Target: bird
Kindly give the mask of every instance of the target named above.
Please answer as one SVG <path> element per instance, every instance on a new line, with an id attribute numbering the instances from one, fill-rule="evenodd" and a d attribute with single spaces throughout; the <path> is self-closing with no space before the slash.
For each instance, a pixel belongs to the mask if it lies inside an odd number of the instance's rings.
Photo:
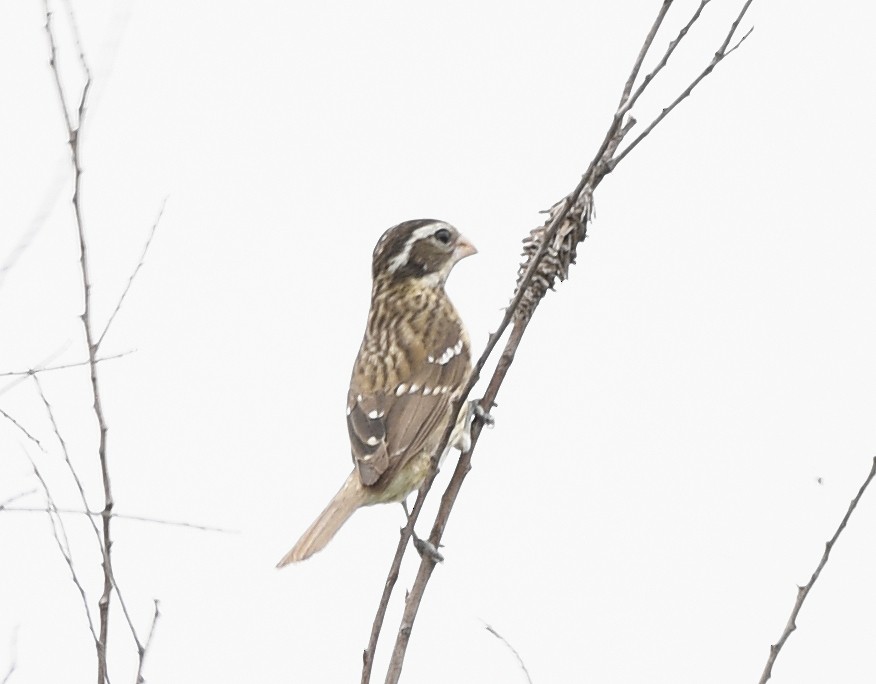
<path id="1" fill-rule="evenodd" d="M 442 459 L 452 446 L 466 452 L 470 446 L 471 408 L 464 403 L 458 415 L 453 415 L 454 408 L 472 373 L 470 340 L 459 314 L 444 290 L 445 282 L 457 262 L 478 252 L 472 243 L 448 222 L 434 219 L 419 219 L 402 222 L 385 231 L 375 246 L 372 259 L 372 294 L 365 332 L 353 367 L 345 411 L 354 468 L 335 496 L 289 552 L 276 565 L 280 568 L 306 559 L 323 549 L 358 508 L 380 503 L 401 502 L 424 481 L 448 424 L 456 421 Z"/>

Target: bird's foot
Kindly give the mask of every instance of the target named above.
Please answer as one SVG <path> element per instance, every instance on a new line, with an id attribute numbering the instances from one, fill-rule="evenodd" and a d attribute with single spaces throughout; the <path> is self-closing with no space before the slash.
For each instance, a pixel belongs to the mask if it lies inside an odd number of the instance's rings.
<path id="1" fill-rule="evenodd" d="M 430 541 L 421 539 L 417 536 L 416 532 L 411 530 L 414 546 L 421 558 L 429 558 L 435 563 L 444 562 L 444 557 Z M 408 521 L 410 520 L 410 513 L 405 499 L 401 503 Z"/>
<path id="2" fill-rule="evenodd" d="M 472 400 L 471 403 L 473 414 L 487 427 L 492 428 L 495 424 L 495 419 L 488 410 L 484 409 L 479 400 Z M 492 406 L 497 406 L 494 402 Z"/>
<path id="3" fill-rule="evenodd" d="M 436 564 L 444 561 L 444 557 L 435 546 L 428 540 L 421 539 L 415 535 L 413 535 L 413 541 L 415 548 L 421 557 L 425 559 L 427 558 Z"/>

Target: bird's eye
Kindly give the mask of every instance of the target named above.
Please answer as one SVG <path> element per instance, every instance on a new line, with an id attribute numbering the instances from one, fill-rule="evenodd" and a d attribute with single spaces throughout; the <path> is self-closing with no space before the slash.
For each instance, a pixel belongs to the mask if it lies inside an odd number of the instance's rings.
<path id="1" fill-rule="evenodd" d="M 433 237 L 441 243 L 445 245 L 449 243 L 451 238 L 451 234 L 449 230 L 445 228 L 442 228 L 434 233 Z"/>

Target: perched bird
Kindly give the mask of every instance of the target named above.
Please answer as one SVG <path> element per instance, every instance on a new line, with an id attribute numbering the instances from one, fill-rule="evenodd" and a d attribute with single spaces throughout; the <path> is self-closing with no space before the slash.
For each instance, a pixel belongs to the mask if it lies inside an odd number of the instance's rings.
<path id="1" fill-rule="evenodd" d="M 402 222 L 383 233 L 373 252 L 371 304 L 364 337 L 354 365 L 347 399 L 346 414 L 354 468 L 339 491 L 292 549 L 278 562 L 278 567 L 306 559 L 326 545 L 357 508 L 378 503 L 402 501 L 423 482 L 449 421 L 456 421 L 449 445 L 465 451 L 468 447 L 469 408 L 464 405 L 458 416 L 453 415 L 453 406 L 471 375 L 470 341 L 458 314 L 443 288 L 450 271 L 458 261 L 477 252 L 474 246 L 450 224 L 430 218 Z"/>

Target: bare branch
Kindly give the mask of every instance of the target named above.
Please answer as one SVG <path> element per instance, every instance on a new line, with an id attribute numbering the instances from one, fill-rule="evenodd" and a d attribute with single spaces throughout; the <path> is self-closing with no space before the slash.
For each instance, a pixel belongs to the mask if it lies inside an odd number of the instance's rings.
<path id="1" fill-rule="evenodd" d="M 113 512 L 110 516 L 115 519 L 149 523 L 161 525 L 187 528 L 202 531 L 230 534 L 239 534 L 239 530 L 197 524 L 184 521 L 171 520 L 138 515 Z M 66 514 L 99 517 L 104 516 L 102 511 L 85 510 L 66 508 L 54 508 L 53 512 L 59 514 Z M 32 513 L 45 513 L 47 509 L 36 507 L 8 506 L 5 501 L 0 507 L 0 511 L 7 512 Z"/>
<path id="2" fill-rule="evenodd" d="M 96 343 L 97 348 L 101 347 L 102 342 L 121 307 L 136 276 L 143 265 L 150 246 L 154 237 L 158 225 L 163 215 L 167 200 L 166 196 L 162 202 L 157 216 L 152 225 L 151 230 L 145 244 L 139 261 L 133 271 L 116 305 Z"/>
<path id="3" fill-rule="evenodd" d="M 33 380 L 45 407 L 55 435 L 61 446 L 65 461 L 80 496 L 83 506 L 87 512 L 90 509 L 82 482 L 71 460 L 66 442 L 62 436 L 57 423 L 51 406 L 43 390 L 41 382 L 37 376 L 33 375 Z M 140 654 L 143 648 L 130 616 L 123 594 L 114 575 L 111 570 L 111 564 L 108 559 L 109 551 L 108 547 L 103 543 L 103 539 L 93 516 L 89 515 L 88 519 L 94 532 L 98 547 L 104 562 L 104 566 L 110 568 L 112 584 L 117 596 L 137 649 Z M 57 506 L 54 511 L 57 513 Z"/>
<path id="4" fill-rule="evenodd" d="M 63 345 L 46 357 L 36 365 L 34 369 L 35 371 L 45 366 L 58 357 L 69 347 L 70 342 L 69 338 Z M 25 380 L 30 373 L 12 373 L 11 375 L 18 377 L 0 389 L 0 395 L 2 395 Z"/>
<path id="5" fill-rule="evenodd" d="M 7 684 L 14 673 L 17 666 L 17 662 L 15 658 L 13 658 L 2 679 L 0 679 L 0 684 Z"/>
<path id="6" fill-rule="evenodd" d="M 68 134 L 72 136 L 74 131 L 74 127 L 67 104 L 67 98 L 65 94 L 60 74 L 57 63 L 57 49 L 52 24 L 53 13 L 49 10 L 48 0 L 44 0 L 44 8 L 46 19 L 45 29 L 50 49 L 50 66 L 54 79 L 57 92 L 60 102 Z"/>
<path id="7" fill-rule="evenodd" d="M 0 502 L 0 511 L 7 510 L 15 510 L 13 509 L 8 509 L 9 504 L 13 503 L 18 500 L 22 498 L 26 497 L 36 492 L 36 489 L 31 489 L 11 496 L 4 500 Z"/>
<path id="8" fill-rule="evenodd" d="M 153 639 L 156 625 L 160 616 L 159 601 L 154 598 L 154 611 L 145 645 L 138 651 L 138 667 L 136 679 L 136 684 L 144 684 L 143 672 L 145 661 L 147 655 Z"/>
<path id="9" fill-rule="evenodd" d="M 6 277 L 11 271 L 45 225 L 67 178 L 67 166 L 58 159 L 55 163 L 55 171 L 51 181 L 40 200 L 34 215 L 26 229 L 22 232 L 21 236 L 0 267 L 0 288 L 2 288 Z"/>
<path id="10" fill-rule="evenodd" d="M 876 474 L 876 457 L 874 457 L 872 465 L 868 475 L 859 489 L 858 493 L 852 500 L 846 512 L 832 537 L 825 545 L 825 549 L 815 570 L 806 585 L 798 587 L 797 596 L 788 621 L 778 641 L 770 647 L 770 654 L 758 684 L 764 684 L 770 679 L 774 663 L 791 633 L 797 629 L 796 619 L 811 589 L 828 561 L 833 548 L 868 486 Z"/>
<path id="11" fill-rule="evenodd" d="M 368 644 L 363 652 L 363 667 L 361 679 L 361 684 L 366 684 L 370 681 L 377 644 L 380 636 L 391 596 L 398 578 L 402 561 L 415 524 L 423 505 L 428 490 L 426 483 L 430 486 L 435 474 L 430 473 L 426 481 L 419 491 L 413 508 L 409 514 L 406 526 L 400 530 L 400 539 L 387 576 L 377 611 L 374 618 Z"/>
<path id="12" fill-rule="evenodd" d="M 44 392 L 41 382 L 37 376 L 33 375 L 33 380 L 46 411 L 55 435 L 61 447 L 65 462 L 75 484 L 84 508 L 88 510 L 89 506 L 82 482 L 75 468 L 72 463 L 66 442 L 61 434 L 51 406 Z M 99 529 L 93 519 L 89 518 L 99 547 L 103 554 L 103 544 Z"/>
<path id="13" fill-rule="evenodd" d="M 627 105 L 633 87 L 640 71 L 645 58 L 651 47 L 658 31 L 673 1 L 674 0 L 664 0 L 660 10 L 642 46 L 623 90 L 622 96 L 619 105 L 619 109 Z M 645 79 L 645 84 L 639 90 L 643 90 L 645 86 L 653 77 L 654 72 Z M 628 111 L 636 101 L 632 101 L 627 108 Z"/>
<path id="14" fill-rule="evenodd" d="M 81 319 L 88 352 L 94 414 L 99 430 L 98 451 L 104 494 L 104 505 L 102 519 L 103 572 L 104 576 L 103 591 L 98 603 L 100 622 L 100 631 L 97 643 L 97 683 L 102 684 L 108 681 L 107 664 L 107 652 L 109 629 L 109 610 L 113 586 L 111 524 L 113 501 L 107 454 L 107 428 L 101 402 L 97 372 L 96 354 L 97 350 L 91 318 L 91 285 L 89 276 L 88 253 L 81 202 L 82 169 L 80 154 L 80 142 L 85 119 L 92 78 L 81 43 L 72 7 L 68 5 L 68 10 L 78 52 L 80 65 L 85 77 L 77 109 L 77 122 L 73 124 L 56 59 L 56 43 L 48 0 L 44 0 L 46 20 L 45 28 L 50 51 L 50 63 L 67 130 L 73 173 L 73 189 L 72 202 L 79 245 L 79 260 L 84 301 Z"/>
<path id="15" fill-rule="evenodd" d="M 35 462 L 27 451 L 22 447 L 23 452 L 31 465 L 35 476 L 40 484 L 47 501 L 47 512 L 57 546 L 70 571 L 72 580 L 81 598 L 87 621 L 88 627 L 98 651 L 100 650 L 99 639 L 95 627 L 94 622 L 88 602 L 87 595 L 76 571 L 63 522 L 56 512 L 56 506 L 47 484 Z"/>
<path id="16" fill-rule="evenodd" d="M 32 442 L 42 451 L 45 453 L 45 450 L 40 441 L 34 436 L 12 416 L 0 408 L 0 414 L 13 424 L 17 428 Z"/>
<path id="17" fill-rule="evenodd" d="M 753 0 L 747 0 L 731 26 L 723 42 L 709 63 L 703 70 L 669 106 L 663 109 L 659 115 L 648 125 L 644 131 L 619 154 L 609 161 L 611 170 L 638 145 L 676 106 L 690 95 L 693 90 L 705 77 L 709 75 L 722 60 L 738 48 L 753 31 L 753 26 L 732 48 L 728 49 L 729 44 L 735 34 L 739 24 L 747 11 Z"/>
<path id="18" fill-rule="evenodd" d="M 11 652 L 10 662 L 3 676 L 0 680 L 0 684 L 7 684 L 11 678 L 17 667 L 17 646 L 18 626 L 16 626 L 13 631 L 10 641 L 10 654 Z"/>
<path id="19" fill-rule="evenodd" d="M 532 680 L 527 668 L 522 658 L 516 649 L 499 633 L 489 624 L 485 623 L 485 629 L 505 644 L 505 645 L 513 654 L 516 658 L 527 680 L 528 684 L 532 684 Z"/>
<path id="20" fill-rule="evenodd" d="M 68 369 L 76 367 L 88 366 L 92 361 L 86 361 L 74 362 L 52 366 L 39 366 L 25 370 L 0 372 L 0 377 L 33 376 L 37 374 L 52 371 Z M 122 358 L 134 352 L 136 350 L 128 350 L 117 354 L 101 357 L 95 359 L 96 363 Z M 6 389 L 5 387 L 0 393 L 1 395 Z"/>

